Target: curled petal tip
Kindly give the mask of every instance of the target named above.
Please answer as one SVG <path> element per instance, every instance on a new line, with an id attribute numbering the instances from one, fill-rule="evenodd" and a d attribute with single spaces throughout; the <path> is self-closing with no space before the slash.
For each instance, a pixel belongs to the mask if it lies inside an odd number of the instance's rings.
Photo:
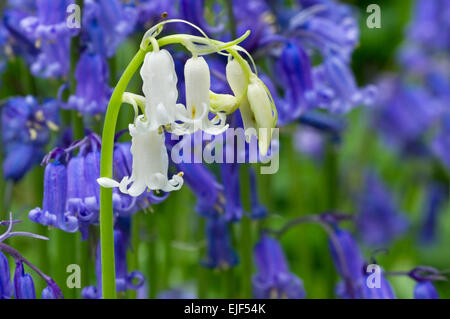
<path id="1" fill-rule="evenodd" d="M 97 179 L 98 184 L 103 187 L 108 188 L 110 188 L 119 187 L 120 183 L 110 178 L 102 177 L 101 177 Z"/>

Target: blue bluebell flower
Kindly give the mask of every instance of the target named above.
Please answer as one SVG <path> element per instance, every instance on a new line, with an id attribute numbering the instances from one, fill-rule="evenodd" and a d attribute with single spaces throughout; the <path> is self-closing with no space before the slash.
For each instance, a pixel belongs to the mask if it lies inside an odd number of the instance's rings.
<path id="1" fill-rule="evenodd" d="M 114 233 L 114 244 L 116 272 L 116 291 L 121 292 L 131 289 L 135 290 L 141 287 L 144 283 L 145 278 L 141 272 L 137 271 L 128 272 L 126 255 L 130 245 L 130 224 L 122 220 L 121 222 L 116 222 Z M 88 286 L 83 289 L 81 294 L 84 299 L 100 299 L 102 296 L 102 282 L 101 257 L 100 245 L 98 245 L 96 255 L 96 268 L 97 286 Z"/>
<path id="2" fill-rule="evenodd" d="M 86 0 L 84 3 L 83 24 L 86 29 L 86 33 L 83 37 L 88 44 L 91 51 L 104 56 L 109 57 L 113 56 L 118 46 L 134 29 L 138 16 L 138 12 L 136 8 L 132 3 L 128 3 L 117 0 Z"/>
<path id="3" fill-rule="evenodd" d="M 419 145 L 425 133 L 431 127 L 439 113 L 435 99 L 424 88 L 405 84 L 398 79 L 388 78 L 379 84 L 380 95 L 375 107 L 373 117 L 373 125 L 381 134 L 388 145 L 403 152 L 410 153 L 416 150 L 415 146 Z"/>
<path id="4" fill-rule="evenodd" d="M 58 106 L 56 100 L 48 100 L 41 105 L 38 102 L 34 97 L 30 96 L 24 97 L 13 97 L 7 100 L 2 111 L 2 141 L 4 145 L 5 153 L 5 158 L 3 164 L 3 171 L 6 179 L 19 180 L 42 158 L 43 148 L 49 140 L 50 136 L 50 130 L 56 130 L 59 122 Z"/>
<path id="5" fill-rule="evenodd" d="M 200 27 L 204 31 L 208 34 L 213 34 L 224 31 L 224 24 L 219 22 L 215 22 L 216 26 L 212 26 L 208 24 L 204 16 L 205 0 L 179 0 L 179 6 L 180 14 L 182 18 Z"/>
<path id="6" fill-rule="evenodd" d="M 68 5 L 73 4 L 74 0 L 63 0 L 59 1 L 45 0 L 39 0 L 36 4 L 36 12 L 32 15 L 27 16 L 19 22 L 25 32 L 25 35 L 34 42 L 39 51 L 36 60 L 31 63 L 31 72 L 36 76 L 46 78 L 67 76 L 70 70 L 70 44 L 71 38 L 77 34 L 78 29 L 74 28 L 69 28 L 66 22 L 66 12 Z"/>
<path id="7" fill-rule="evenodd" d="M 415 2 L 414 14 L 408 33 L 410 40 L 421 44 L 429 49 L 440 50 L 448 50 L 450 46 L 450 37 L 448 32 L 440 32 L 443 30 L 450 30 L 450 24 L 449 19 L 450 15 L 449 10 L 450 4 L 448 0 L 442 0 L 432 1 L 420 0 Z"/>
<path id="8" fill-rule="evenodd" d="M 213 173 L 202 163 L 177 163 L 177 168 L 184 173 L 183 177 L 189 187 L 194 193 L 196 195 L 197 203 L 195 210 L 201 215 L 205 217 L 217 216 L 217 210 L 221 210 L 221 204 L 224 200 L 224 197 L 222 193 L 223 187 L 217 180 Z"/>
<path id="9" fill-rule="evenodd" d="M 70 96 L 66 107 L 76 110 L 82 114 L 93 115 L 105 112 L 111 94 L 111 90 L 108 85 L 108 69 L 106 59 L 105 57 L 99 54 L 92 53 L 85 51 L 81 56 L 77 64 L 75 72 L 75 77 L 77 84 L 75 95 Z"/>
<path id="10" fill-rule="evenodd" d="M 29 212 L 29 217 L 32 221 L 43 225 L 55 227 L 68 232 L 74 232 L 78 230 L 78 221 L 76 217 L 68 212 L 66 208 L 67 200 L 67 168 L 59 159 L 48 163 L 45 169 L 43 203 L 42 210 L 39 206 Z"/>
<path id="11" fill-rule="evenodd" d="M 365 284 L 363 285 L 364 289 L 363 296 L 364 299 L 395 299 L 396 297 L 394 292 L 390 284 L 386 279 L 384 275 L 381 272 L 379 280 L 380 287 L 369 287 L 367 284 L 368 276 L 365 277 Z"/>
<path id="12" fill-rule="evenodd" d="M 14 277 L 14 291 L 16 299 L 36 299 L 35 289 L 33 280 L 30 274 L 26 274 L 24 271 L 23 263 L 20 261 L 16 263 L 16 267 Z"/>
<path id="13" fill-rule="evenodd" d="M 299 1 L 302 9 L 299 13 L 290 19 L 289 30 L 299 33 L 300 38 L 311 46 L 320 51 L 323 55 L 336 54 L 341 58 L 348 61 L 359 40 L 359 31 L 358 24 L 350 7 L 337 1 L 306 0 Z"/>
<path id="14" fill-rule="evenodd" d="M 305 292 L 303 286 L 302 280 L 290 272 L 288 265 L 280 244 L 274 239 L 264 234 L 261 239 L 256 245 L 254 251 L 255 262 L 258 269 L 258 273 L 252 277 L 253 295 L 256 298 L 261 298 L 265 299 L 272 298 L 278 298 L 301 299 L 305 297 Z"/>
<path id="15" fill-rule="evenodd" d="M 89 150 L 85 150 L 85 147 L 82 147 L 78 155 L 70 159 L 67 166 L 67 210 L 70 215 L 77 217 L 82 238 L 86 240 L 88 233 L 88 228 L 90 224 L 98 223 L 99 209 L 99 195 L 100 187 L 96 181 L 100 174 L 100 151 L 95 146 Z"/>
<path id="16" fill-rule="evenodd" d="M 357 228 L 362 239 L 366 244 L 376 246 L 382 246 L 390 244 L 393 240 L 403 235 L 408 227 L 409 223 L 405 216 L 401 214 L 396 206 L 392 197 L 379 178 L 375 173 L 371 172 L 366 175 L 364 188 L 359 200 L 359 213 L 356 220 Z"/>
<path id="17" fill-rule="evenodd" d="M 280 109 L 277 105 L 281 125 L 286 124 L 298 118 L 300 115 L 313 107 L 314 96 L 312 74 L 312 67 L 310 58 L 303 47 L 294 42 L 288 41 L 283 49 L 279 58 L 276 63 L 276 73 L 279 74 L 281 83 L 285 89 L 285 95 L 284 99 L 285 103 L 282 103 Z"/>
<path id="18" fill-rule="evenodd" d="M 416 284 L 414 288 L 414 299 L 439 299 L 439 295 L 436 289 L 431 281 L 424 281 L 416 283 Z"/>
<path id="19" fill-rule="evenodd" d="M 353 299 L 358 298 L 363 298 L 363 291 L 365 283 L 364 270 L 365 260 L 354 237 L 347 231 L 334 227 L 333 234 L 329 234 L 330 236 L 329 245 L 332 259 L 338 272 L 344 281 L 336 287 L 336 294 L 341 298 L 349 298 Z"/>
<path id="20" fill-rule="evenodd" d="M 28 65 L 32 64 L 39 52 L 33 40 L 29 38 L 23 26 L 18 22 L 27 17 L 35 11 L 33 7 L 29 10 L 22 5 L 13 6 L 9 5 L 4 11 L 2 17 L 2 24 L 7 32 L 2 35 L 7 37 L 3 47 L 5 52 L 9 57 L 17 55 L 22 57 L 26 61 Z M 34 5 L 34 3 L 29 2 L 30 5 Z"/>
<path id="21" fill-rule="evenodd" d="M 152 26 L 156 24 L 161 20 L 164 13 L 167 13 L 167 17 L 171 19 L 179 17 L 176 9 L 177 1 L 175 0 L 133 0 L 133 3 L 136 7 L 138 11 L 138 16 L 137 21 L 136 28 L 140 30 L 148 30 Z"/>
<path id="22" fill-rule="evenodd" d="M 207 250 L 207 255 L 202 264 L 208 268 L 225 269 L 235 266 L 238 262 L 238 257 L 231 245 L 231 241 L 227 222 L 222 218 L 208 218 L 206 226 Z"/>
<path id="23" fill-rule="evenodd" d="M 420 239 L 421 243 L 426 244 L 430 244 L 434 242 L 437 238 L 438 233 L 437 228 L 439 224 L 439 216 L 445 203 L 448 198 L 448 191 L 446 186 L 440 183 L 436 183 L 431 184 L 428 188 L 423 213 L 423 217 L 421 229 L 420 234 Z"/>
<path id="24" fill-rule="evenodd" d="M 432 141 L 431 148 L 433 153 L 442 163 L 446 167 L 450 170 L 450 113 L 449 113 L 443 117 L 441 125 L 439 131 Z"/>
<path id="25" fill-rule="evenodd" d="M 316 92 L 316 98 L 317 106 L 336 113 L 346 113 L 356 106 L 365 105 L 373 105 L 377 96 L 377 88 L 373 84 L 363 88 L 359 88 L 354 77 L 354 75 L 350 68 L 349 64 L 337 56 L 330 55 L 325 58 L 323 63 L 313 68 L 313 78 L 314 88 Z"/>
<path id="26" fill-rule="evenodd" d="M 248 52 L 253 52 L 261 45 L 265 38 L 273 34 L 275 29 L 273 24 L 274 20 L 266 1 L 254 0 L 247 1 L 237 1 L 233 3 L 233 10 L 236 21 L 236 30 L 238 35 L 243 34 L 250 29 L 252 36 L 241 44 Z M 252 16 L 252 20 L 248 18 Z"/>
<path id="27" fill-rule="evenodd" d="M 1 252 L 0 253 L 0 299 L 9 299 L 12 297 L 13 293 L 13 286 L 11 281 L 11 277 L 10 273 L 9 264 L 7 257 Z"/>
<path id="28" fill-rule="evenodd" d="M 244 212 L 242 206 L 240 190 L 239 164 L 235 163 L 222 163 L 220 166 L 221 176 L 223 188 L 223 193 L 225 198 L 224 209 L 224 213 L 223 218 L 228 221 L 235 221 L 240 220 Z"/>

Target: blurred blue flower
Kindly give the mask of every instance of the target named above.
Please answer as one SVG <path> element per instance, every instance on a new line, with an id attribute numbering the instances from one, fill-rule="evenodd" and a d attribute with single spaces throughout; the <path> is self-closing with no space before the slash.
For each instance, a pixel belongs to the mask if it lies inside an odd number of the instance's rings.
<path id="1" fill-rule="evenodd" d="M 352 235 L 347 231 L 335 227 L 332 234 L 328 234 L 330 235 L 329 245 L 332 258 L 337 271 L 344 281 L 336 287 L 336 294 L 341 298 L 350 298 L 352 299 L 363 298 L 365 281 L 364 270 L 365 261 L 356 241 Z"/>
<path id="2" fill-rule="evenodd" d="M 434 154 L 442 163 L 450 171 L 450 110 L 449 113 L 442 119 L 442 123 L 439 129 L 438 133 L 434 138 L 431 145 L 431 148 Z"/>
<path id="3" fill-rule="evenodd" d="M 415 285 L 414 290 L 414 299 L 439 299 L 439 295 L 436 289 L 431 281 L 422 281 L 424 282 L 419 282 Z"/>
<path id="4" fill-rule="evenodd" d="M 259 242 L 255 245 L 254 254 L 255 262 L 258 269 L 258 273 L 252 277 L 253 295 L 256 298 L 270 299 L 277 298 L 301 299 L 305 297 L 305 293 L 302 280 L 290 272 L 288 265 L 280 244 L 275 240 L 264 234 Z"/>
<path id="5" fill-rule="evenodd" d="M 71 38 L 77 34 L 78 29 L 68 27 L 66 21 L 66 8 L 75 1 L 71 0 L 62 0 L 58 1 L 48 0 L 38 0 L 36 3 L 36 12 L 22 19 L 20 24 L 27 38 L 34 42 L 36 47 L 39 51 L 36 60 L 31 63 L 31 72 L 36 76 L 45 78 L 62 77 L 68 75 L 70 68 L 70 44 Z"/>
<path id="6" fill-rule="evenodd" d="M 313 107 L 313 101 L 314 97 L 312 77 L 312 67 L 309 55 L 306 52 L 303 47 L 292 41 L 287 41 L 276 64 L 276 73 L 280 76 L 279 80 L 285 89 L 284 103 L 281 103 L 280 108 L 277 107 L 280 117 L 280 125 L 286 124 L 296 119 L 302 114 Z"/>
<path id="7" fill-rule="evenodd" d="M 138 12 L 135 6 L 131 3 L 124 2 L 119 0 L 84 0 L 83 25 L 86 26 L 86 32 L 83 36 L 84 41 L 87 43 L 91 51 L 109 58 L 113 56 L 118 46 L 134 29 L 138 16 Z"/>
<path id="8" fill-rule="evenodd" d="M 223 218 L 228 222 L 240 220 L 244 212 L 241 200 L 240 187 L 239 168 L 239 164 L 235 163 L 222 163 L 220 166 L 221 177 L 223 186 L 223 191 L 225 199 L 224 207 L 224 211 Z"/>
<path id="9" fill-rule="evenodd" d="M 16 267 L 14 277 L 14 290 L 16 299 L 36 299 L 35 289 L 33 280 L 30 274 L 25 274 L 23 264 L 21 261 L 16 262 Z"/>
<path id="10" fill-rule="evenodd" d="M 201 216 L 208 217 L 215 216 L 217 215 L 217 211 L 224 200 L 224 196 L 221 193 L 223 187 L 217 180 L 213 173 L 211 173 L 205 165 L 201 163 L 177 163 L 177 168 L 184 173 L 183 177 L 185 181 L 196 196 L 197 200 L 197 204 L 195 209 Z"/>
<path id="11" fill-rule="evenodd" d="M 219 218 L 208 218 L 206 226 L 207 250 L 207 255 L 202 263 L 206 268 L 227 269 L 234 266 L 238 263 L 238 257 L 231 245 L 231 241 L 229 233 L 228 224 L 223 218 L 217 217 Z"/>
<path id="12" fill-rule="evenodd" d="M 395 299 L 396 297 L 394 292 L 390 284 L 385 278 L 384 274 L 380 274 L 379 282 L 380 286 L 381 287 L 369 287 L 366 282 L 368 279 L 368 274 L 365 278 L 364 285 L 363 284 L 364 289 L 363 296 L 364 299 Z"/>
<path id="13" fill-rule="evenodd" d="M 125 220 L 117 221 L 115 226 L 114 235 L 115 268 L 116 272 L 116 288 L 117 292 L 123 292 L 129 289 L 135 290 L 141 287 L 144 283 L 145 279 L 142 273 L 138 271 L 133 271 L 128 274 L 127 259 L 127 251 L 130 247 L 130 220 L 126 218 Z M 100 244 L 97 245 L 96 260 L 96 271 L 97 285 L 84 287 L 81 294 L 84 299 L 102 299 L 102 282 L 101 257 Z"/>
<path id="14" fill-rule="evenodd" d="M 1 251 L 0 253 L 0 299 L 10 299 L 13 294 L 13 285 L 12 285 L 10 272 L 9 263 L 7 258 Z"/>
<path id="15" fill-rule="evenodd" d="M 427 194 L 423 211 L 422 223 L 421 227 L 420 236 L 420 240 L 422 244 L 431 244 L 436 240 L 437 236 L 437 229 L 439 220 L 439 216 L 442 211 L 442 209 L 448 199 L 449 194 L 446 186 L 442 184 L 438 183 L 433 183 L 428 187 Z"/>
<path id="16" fill-rule="evenodd" d="M 432 1 L 422 0 L 418 0 L 415 4 L 412 22 L 410 24 L 409 33 L 409 37 L 412 41 L 420 43 L 423 46 L 429 49 L 440 50 L 448 50 L 450 47 L 450 33 L 443 30 L 450 30 L 450 1 L 446 0 L 438 0 Z"/>
<path id="17" fill-rule="evenodd" d="M 359 40 L 359 27 L 353 11 L 351 7 L 338 1 L 330 0 L 299 0 L 301 8 L 297 14 L 291 17 L 289 24 L 289 30 L 297 32 L 299 37 L 305 42 L 319 50 L 323 55 L 336 54 L 344 60 L 348 61 Z"/>
<path id="18" fill-rule="evenodd" d="M 433 98 L 424 88 L 405 84 L 398 79 L 386 78 L 378 85 L 381 93 L 374 109 L 373 120 L 373 125 L 381 134 L 389 146 L 404 152 L 410 150 L 414 151 L 414 148 L 411 149 L 411 144 L 415 145 L 419 144 L 424 134 L 434 122 L 440 113 L 439 108 L 436 102 Z"/>
<path id="19" fill-rule="evenodd" d="M 108 85 L 108 69 L 106 59 L 105 57 L 99 54 L 93 54 L 85 50 L 81 56 L 77 64 L 75 72 L 75 77 L 77 84 L 75 95 L 70 96 L 66 107 L 87 115 L 94 115 L 100 113 L 104 113 L 108 104 L 111 93 L 111 90 Z"/>
<path id="20" fill-rule="evenodd" d="M 58 299 L 58 296 L 56 296 L 54 291 L 49 287 L 45 287 L 42 291 L 41 295 L 41 299 Z"/>
<path id="21" fill-rule="evenodd" d="M 328 56 L 321 65 L 314 67 L 313 72 L 313 78 L 314 88 L 316 95 L 317 106 L 336 113 L 346 113 L 356 106 L 373 104 L 377 95 L 377 88 L 373 84 L 363 88 L 359 88 L 348 63 L 336 56 Z"/>
<path id="22" fill-rule="evenodd" d="M 39 105 L 36 99 L 30 95 L 25 97 L 13 97 L 7 100 L 2 110 L 2 141 L 4 145 L 5 153 L 5 158 L 3 164 L 3 171 L 6 179 L 19 180 L 36 164 L 41 160 L 43 152 L 43 147 L 48 143 L 50 136 L 50 130 L 56 130 L 59 122 L 58 106 L 56 100 L 48 100 L 41 105 Z"/>
<path id="23" fill-rule="evenodd" d="M 209 35 L 224 31 L 224 24 L 217 20 L 217 15 L 216 17 L 215 26 L 212 26 L 206 22 L 204 15 L 205 4 L 205 0 L 179 0 L 179 9 L 181 17 L 186 20 L 198 26 Z"/>
<path id="24" fill-rule="evenodd" d="M 356 223 L 358 231 L 362 239 L 366 244 L 374 246 L 382 246 L 390 244 L 393 240 L 403 235 L 408 228 L 409 223 L 405 216 L 401 214 L 395 204 L 391 195 L 386 189 L 379 177 L 375 173 L 371 172 L 365 176 L 365 185 L 360 197 L 358 206 L 359 212 L 357 216 Z"/>
<path id="25" fill-rule="evenodd" d="M 176 7 L 177 7 L 177 0 L 132 0 L 132 2 L 138 11 L 137 25 L 135 26 L 140 30 L 146 30 L 148 29 L 162 20 L 162 15 L 167 12 L 167 17 L 171 19 L 178 18 Z"/>

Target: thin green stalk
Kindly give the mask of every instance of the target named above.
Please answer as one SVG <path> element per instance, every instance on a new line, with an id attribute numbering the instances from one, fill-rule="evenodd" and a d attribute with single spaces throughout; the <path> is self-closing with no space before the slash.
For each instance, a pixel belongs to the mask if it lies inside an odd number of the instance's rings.
<path id="1" fill-rule="evenodd" d="M 338 168 L 337 147 L 333 141 L 329 140 L 327 143 L 326 150 L 325 169 L 324 171 L 326 175 L 325 178 L 327 193 L 326 210 L 336 210 L 337 208 L 339 194 L 338 193 L 339 187 Z"/>
<path id="2" fill-rule="evenodd" d="M 242 266 L 241 291 L 241 298 L 251 298 L 252 296 L 251 278 L 252 274 L 252 227 L 250 218 L 243 216 L 241 223 L 241 252 Z"/>
<path id="3" fill-rule="evenodd" d="M 157 256 L 156 252 L 157 242 L 157 238 L 156 215 L 152 213 L 146 216 L 150 239 L 149 240 L 148 250 L 149 256 L 148 269 L 149 291 L 149 299 L 155 299 L 157 295 L 159 288 L 159 271 L 157 265 Z"/>
<path id="4" fill-rule="evenodd" d="M 237 34 L 236 25 L 235 19 L 233 11 L 233 1 L 231 0 L 226 0 L 228 15 L 229 23 L 229 27 L 231 34 L 232 39 L 236 38 Z"/>
<path id="5" fill-rule="evenodd" d="M 134 270 L 139 268 L 139 256 L 138 252 L 139 246 L 139 227 L 141 219 L 143 212 L 139 212 L 132 217 L 131 236 L 131 246 L 132 250 L 128 252 L 128 257 L 127 257 L 129 269 Z M 129 290 L 128 295 L 129 299 L 136 299 L 137 295 L 136 290 Z"/>
<path id="6" fill-rule="evenodd" d="M 199 261 L 198 265 L 198 269 L 197 290 L 197 295 L 199 299 L 203 299 L 207 297 L 208 275 L 208 271 Z M 198 235 L 197 241 L 201 243 L 205 241 L 205 229 L 206 223 L 205 218 L 197 216 L 199 221 L 198 228 L 197 236 Z M 203 244 L 199 250 L 199 256 L 198 261 L 205 255 L 206 248 Z"/>
<path id="7" fill-rule="evenodd" d="M 233 294 L 234 294 L 236 290 L 234 286 L 233 273 L 233 268 L 227 268 L 229 269 L 222 270 L 221 273 L 221 277 L 223 282 L 222 286 L 223 290 L 223 294 L 224 298 L 229 299 L 233 298 Z"/>
<path id="8" fill-rule="evenodd" d="M 241 266 L 241 287 L 240 285 L 241 298 L 251 298 L 252 294 L 251 281 L 252 269 L 253 265 L 252 256 L 253 234 L 252 229 L 252 222 L 250 218 L 244 215 L 241 220 L 239 239 Z M 249 164 L 239 165 L 240 169 L 241 191 L 242 204 L 245 211 L 249 212 L 251 211 L 250 190 L 250 179 Z"/>
<path id="9" fill-rule="evenodd" d="M 112 163 L 114 143 L 115 128 L 123 94 L 132 77 L 141 64 L 145 56 L 145 51 L 140 49 L 127 67 L 120 79 L 112 95 L 107 110 L 103 130 L 102 138 L 101 161 L 100 176 L 112 178 L 113 170 Z M 113 224 L 112 189 L 100 187 L 100 238 L 102 267 L 102 296 L 106 299 L 117 299 L 115 283 L 115 270 L 114 247 Z"/>

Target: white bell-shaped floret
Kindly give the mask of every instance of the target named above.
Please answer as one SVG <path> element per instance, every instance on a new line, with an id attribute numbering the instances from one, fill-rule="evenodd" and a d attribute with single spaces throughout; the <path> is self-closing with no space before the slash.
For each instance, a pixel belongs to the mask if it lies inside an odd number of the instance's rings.
<path id="1" fill-rule="evenodd" d="M 143 65 L 139 71 L 143 81 L 142 89 L 146 99 L 146 116 L 150 121 L 151 128 L 154 129 L 160 126 L 176 122 L 178 109 L 176 104 L 178 96 L 177 86 L 177 77 L 173 58 L 167 50 L 163 49 L 159 51 L 153 51 L 146 54 Z"/>
<path id="2" fill-rule="evenodd" d="M 247 95 L 251 110 L 254 116 L 258 133 L 258 142 L 259 150 L 262 155 L 266 155 L 271 142 L 271 130 L 274 124 L 274 118 L 271 100 L 264 85 L 258 77 L 253 74 L 250 79 L 250 83 L 248 87 Z"/>
<path id="3" fill-rule="evenodd" d="M 169 181 L 167 176 L 168 172 L 168 157 L 167 150 L 165 146 L 165 137 L 163 131 L 159 129 L 150 129 L 150 123 L 143 120 L 145 116 L 141 115 L 136 118 L 135 124 L 130 124 L 129 128 L 132 139 L 131 151 L 133 159 L 132 164 L 132 173 L 131 177 L 125 176 L 120 183 L 107 178 L 102 178 L 98 179 L 99 184 L 105 187 L 119 187 L 120 191 L 126 194 L 136 197 L 142 194 L 147 188 L 150 190 L 161 190 L 167 192 L 180 189 L 183 184 L 183 179 L 180 174 L 174 176 Z"/>
<path id="4" fill-rule="evenodd" d="M 210 104 L 210 72 L 208 64 L 203 57 L 192 57 L 186 61 L 184 70 L 185 82 L 186 105 L 186 109 L 180 110 L 180 114 L 183 110 L 184 124 L 173 127 L 174 134 L 191 134 L 199 130 L 202 130 L 209 134 L 214 135 L 220 134 L 228 128 L 226 124 L 226 115 L 219 113 L 213 119 L 209 120 Z"/>
<path id="5" fill-rule="evenodd" d="M 245 133 L 246 140 L 249 144 L 252 135 L 256 135 L 256 127 L 257 127 L 253 113 L 250 107 L 246 92 L 249 83 L 247 78 L 244 73 L 244 71 L 241 66 L 237 60 L 233 59 L 234 60 L 229 60 L 226 66 L 226 74 L 227 80 L 234 94 L 240 101 L 239 109 L 242 117 Z"/>

